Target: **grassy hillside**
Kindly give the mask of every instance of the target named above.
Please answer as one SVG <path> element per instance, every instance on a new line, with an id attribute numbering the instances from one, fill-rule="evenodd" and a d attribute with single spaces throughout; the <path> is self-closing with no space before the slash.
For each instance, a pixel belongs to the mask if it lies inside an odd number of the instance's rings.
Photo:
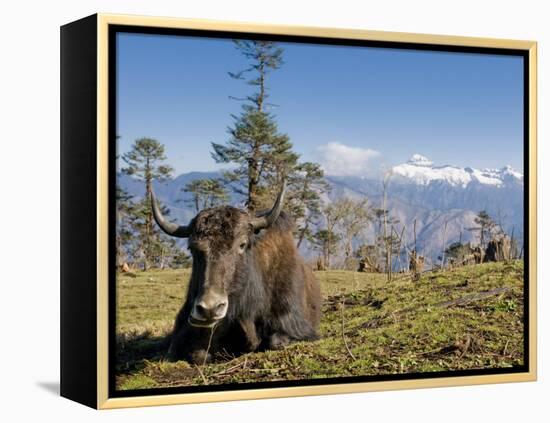
<path id="1" fill-rule="evenodd" d="M 320 341 L 292 344 L 283 350 L 248 354 L 212 364 L 197 367 L 183 361 L 175 363 L 164 361 L 163 356 L 168 347 L 164 337 L 170 332 L 176 314 L 184 299 L 189 271 L 175 270 L 141 272 L 134 275 L 120 274 L 117 283 L 117 388 L 124 389 L 299 379 L 504 367 L 517 366 L 523 364 L 523 261 L 509 263 L 494 263 L 464 267 L 451 271 L 426 273 L 418 283 L 403 275 L 396 275 L 396 280 L 387 283 L 383 275 L 338 271 L 317 272 L 316 276 L 321 283 L 324 301 Z"/>

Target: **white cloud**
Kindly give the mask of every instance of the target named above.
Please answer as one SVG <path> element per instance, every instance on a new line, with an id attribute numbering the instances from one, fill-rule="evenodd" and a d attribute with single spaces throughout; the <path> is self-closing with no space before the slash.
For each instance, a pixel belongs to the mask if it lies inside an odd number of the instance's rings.
<path id="1" fill-rule="evenodd" d="M 379 172 L 381 161 L 381 153 L 372 149 L 356 147 L 351 147 L 338 142 L 330 142 L 330 143 L 320 146 L 315 151 L 315 156 L 322 166 L 327 175 L 344 176 L 371 176 Z"/>

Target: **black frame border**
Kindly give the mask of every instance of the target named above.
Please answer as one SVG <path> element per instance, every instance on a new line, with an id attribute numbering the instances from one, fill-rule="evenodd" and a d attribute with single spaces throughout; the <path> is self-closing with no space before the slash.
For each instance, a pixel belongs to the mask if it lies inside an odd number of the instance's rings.
<path id="1" fill-rule="evenodd" d="M 60 395 L 93 408 L 97 406 L 97 288 L 97 255 L 96 251 L 97 233 L 97 83 L 98 79 L 97 64 L 97 29 L 98 19 L 96 14 L 60 27 L 60 230 Z"/>

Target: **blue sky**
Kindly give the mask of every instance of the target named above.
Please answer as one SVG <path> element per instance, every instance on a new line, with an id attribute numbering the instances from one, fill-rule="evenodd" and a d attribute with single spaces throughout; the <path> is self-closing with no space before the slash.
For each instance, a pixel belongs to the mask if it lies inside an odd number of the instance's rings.
<path id="1" fill-rule="evenodd" d="M 523 170 L 523 65 L 520 57 L 356 47 L 343 47 L 290 43 L 282 43 L 285 65 L 269 76 L 268 85 L 280 131 L 288 134 L 302 160 L 313 160 L 321 163 L 334 174 L 346 174 L 350 160 L 368 175 L 379 169 L 404 162 L 415 152 L 427 156 L 437 165 L 449 164 L 482 168 L 510 165 L 519 170 Z M 179 173 L 220 169 L 210 156 L 211 142 L 222 143 L 228 139 L 227 128 L 232 122 L 230 115 L 239 113 L 242 104 L 228 96 L 243 96 L 251 92 L 252 87 L 230 78 L 226 72 L 242 70 L 247 63 L 229 40 L 157 35 L 118 34 L 117 81 L 119 152 L 127 151 L 134 140 L 144 136 L 156 138 L 165 145 L 170 165 Z"/>

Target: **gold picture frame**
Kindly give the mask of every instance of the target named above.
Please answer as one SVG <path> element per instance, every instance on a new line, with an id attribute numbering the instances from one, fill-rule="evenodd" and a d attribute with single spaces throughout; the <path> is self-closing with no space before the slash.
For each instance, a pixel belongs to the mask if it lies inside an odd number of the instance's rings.
<path id="1" fill-rule="evenodd" d="M 537 329 L 536 325 L 537 235 L 537 42 L 527 41 L 346 29 L 256 24 L 207 20 L 98 14 L 62 27 L 62 101 L 62 166 L 62 213 L 62 382 L 62 395 L 98 409 L 270 398 L 469 385 L 534 381 L 537 377 Z M 528 214 L 524 216 L 528 224 L 528 317 L 528 370 L 523 372 L 364 382 L 352 382 L 298 386 L 134 396 L 109 396 L 109 334 L 112 329 L 109 322 L 109 269 L 109 238 L 110 164 L 109 160 L 110 116 L 109 82 L 110 78 L 109 27 L 128 26 L 156 29 L 184 29 L 289 36 L 400 43 L 448 47 L 465 47 L 499 49 L 511 49 L 524 52 L 528 66 L 526 93 L 528 97 L 528 111 L 525 122 L 528 128 Z M 81 213 L 92 205 L 96 208 L 86 216 L 87 233 L 80 240 L 92 243 L 94 247 L 78 265 L 89 270 L 90 280 L 82 280 L 77 283 L 92 285 L 85 293 L 77 292 L 75 286 L 76 258 L 71 255 L 76 241 L 67 234 L 76 230 L 76 219 L 70 213 Z M 87 194 L 87 202 L 77 205 L 76 193 L 86 182 L 75 179 L 80 167 L 78 160 L 88 160 L 78 154 L 83 147 L 76 144 L 89 143 L 86 157 L 93 154 L 96 158 L 89 166 L 89 181 L 94 181 L 95 189 Z M 88 62 L 95 64 L 87 81 L 80 81 L 75 69 L 71 68 L 81 55 L 87 55 Z M 83 309 L 94 308 L 87 316 L 77 316 L 77 310 L 69 302 L 86 301 L 93 296 Z M 79 84 L 88 88 L 87 107 L 79 106 L 85 100 L 74 94 L 79 88 Z M 80 348 L 92 348 L 96 351 L 76 359 Z M 81 115 L 88 113 L 85 126 L 76 127 Z M 76 187 L 65 185 L 63 180 L 79 181 Z M 81 334 L 79 328 L 87 324 L 90 329 L 87 334 Z M 82 373 L 82 366 L 86 363 L 91 368 Z M 83 139 L 75 140 L 88 127 Z M 95 117 L 91 115 L 95 99 Z"/>

